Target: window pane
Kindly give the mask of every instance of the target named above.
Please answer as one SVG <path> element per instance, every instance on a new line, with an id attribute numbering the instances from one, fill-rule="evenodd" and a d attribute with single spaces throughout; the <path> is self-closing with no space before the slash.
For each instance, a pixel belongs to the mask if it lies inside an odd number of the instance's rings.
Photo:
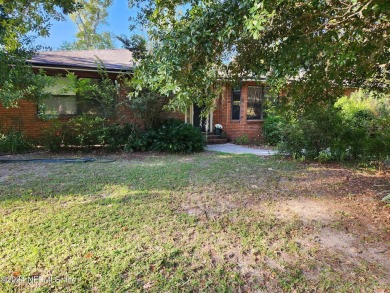
<path id="1" fill-rule="evenodd" d="M 247 120 L 258 120 L 262 119 L 262 87 L 258 86 L 249 86 L 248 89 L 247 113 Z"/>
<path id="2" fill-rule="evenodd" d="M 239 120 L 240 118 L 240 109 L 241 93 L 241 89 L 233 89 L 232 96 L 232 120 Z"/>
<path id="3" fill-rule="evenodd" d="M 44 92 L 47 92 L 52 94 L 53 95 L 66 95 L 64 96 L 76 95 L 76 94 L 72 80 L 66 77 L 55 77 L 54 80 L 53 85 L 52 83 L 49 87 L 45 87 Z"/>
<path id="4" fill-rule="evenodd" d="M 45 114 L 49 114 L 68 115 L 75 115 L 77 114 L 77 110 L 76 97 L 74 96 L 53 96 L 53 97 L 45 100 L 44 103 L 46 108 L 45 110 Z"/>

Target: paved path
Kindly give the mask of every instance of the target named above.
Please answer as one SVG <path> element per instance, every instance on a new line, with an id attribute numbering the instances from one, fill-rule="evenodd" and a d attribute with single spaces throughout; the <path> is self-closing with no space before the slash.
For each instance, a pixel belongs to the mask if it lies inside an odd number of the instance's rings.
<path id="1" fill-rule="evenodd" d="M 261 156 L 269 156 L 277 154 L 277 151 L 270 150 L 260 149 L 251 148 L 233 144 L 229 143 L 225 144 L 220 144 L 208 145 L 206 146 L 206 150 L 212 151 L 216 151 L 228 153 L 239 154 L 253 154 Z"/>

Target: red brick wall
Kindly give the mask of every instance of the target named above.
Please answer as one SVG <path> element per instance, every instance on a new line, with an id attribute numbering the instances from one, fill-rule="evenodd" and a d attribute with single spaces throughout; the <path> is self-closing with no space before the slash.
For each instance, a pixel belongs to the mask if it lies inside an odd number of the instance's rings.
<path id="1" fill-rule="evenodd" d="M 248 121 L 246 113 L 247 111 L 247 97 L 248 85 L 251 85 L 251 83 L 243 83 L 241 90 L 240 115 L 240 120 L 231 120 L 232 110 L 232 88 L 229 86 L 225 86 L 221 96 L 218 100 L 216 104 L 216 108 L 213 115 L 213 121 L 214 125 L 218 123 L 223 125 L 223 130 L 227 135 L 229 139 L 234 140 L 241 136 L 245 134 L 252 140 L 259 139 L 261 136 L 261 130 L 263 121 Z"/>
<path id="2" fill-rule="evenodd" d="M 0 103 L 0 130 L 5 131 L 13 130 L 22 131 L 26 137 L 33 138 L 37 138 L 41 136 L 43 129 L 47 128 L 51 123 L 47 121 L 44 121 L 37 116 L 37 106 L 35 103 L 28 101 L 19 101 L 19 107 L 6 109 Z"/>

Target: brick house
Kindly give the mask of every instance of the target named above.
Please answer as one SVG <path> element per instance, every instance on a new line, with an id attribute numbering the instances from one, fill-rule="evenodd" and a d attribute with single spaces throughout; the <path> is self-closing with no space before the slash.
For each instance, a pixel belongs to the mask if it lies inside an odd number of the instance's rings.
<path id="1" fill-rule="evenodd" d="M 52 99 L 45 101 L 47 114 L 57 113 L 60 120 L 65 121 L 80 114 L 91 113 L 95 110 L 93 105 L 79 105 L 76 93 L 62 90 L 66 86 L 67 80 L 64 76 L 69 72 L 73 72 L 79 78 L 86 78 L 98 81 L 100 77 L 98 70 L 99 64 L 103 64 L 110 79 L 117 80 L 121 72 L 131 73 L 134 65 L 131 52 L 125 49 L 110 49 L 108 50 L 58 51 L 40 52 L 28 61 L 35 71 L 44 70 L 47 75 L 58 76 L 57 84 L 48 90 L 54 95 Z M 200 115 L 202 109 L 193 104 L 184 114 L 177 114 L 173 115 L 200 128 L 205 132 L 213 132 L 215 124 L 221 124 L 228 138 L 233 140 L 243 135 L 247 135 L 251 139 L 257 139 L 261 134 L 264 115 L 264 107 L 263 102 L 269 95 L 269 87 L 249 81 L 242 83 L 241 88 L 232 88 L 224 85 L 221 96 L 215 103 L 215 107 L 205 120 Z M 45 121 L 38 117 L 38 107 L 33 101 L 19 101 L 19 107 L 6 109 L 0 105 L 0 129 L 6 130 L 13 129 L 21 131 L 29 138 L 37 138 L 41 136 L 44 129 L 50 125 L 50 121 Z M 129 121 L 134 121 L 134 115 L 128 110 L 122 109 L 121 116 L 125 115 Z M 122 89 L 121 96 L 125 99 L 126 93 Z"/>

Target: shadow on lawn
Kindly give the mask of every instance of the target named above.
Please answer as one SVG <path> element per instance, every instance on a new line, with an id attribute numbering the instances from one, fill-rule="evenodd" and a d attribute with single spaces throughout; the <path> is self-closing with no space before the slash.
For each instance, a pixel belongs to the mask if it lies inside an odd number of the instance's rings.
<path id="1" fill-rule="evenodd" d="M 118 186 L 131 192 L 136 190 L 143 191 L 189 192 L 198 194 L 207 193 L 214 193 L 223 200 L 224 196 L 233 196 L 240 194 L 247 197 L 246 204 L 250 204 L 250 199 L 258 200 L 285 197 L 314 196 L 318 197 L 329 196 L 349 196 L 369 193 L 379 196 L 389 182 L 388 177 L 363 175 L 344 168 L 334 168 L 319 164 L 305 165 L 274 158 L 263 158 L 253 155 L 245 155 L 209 154 L 203 155 L 171 156 L 155 157 L 144 160 L 123 160 L 106 164 L 93 163 L 79 164 L 49 164 L 27 163 L 5 164 L 0 171 L 0 201 L 18 201 L 41 200 L 66 196 L 79 197 L 107 197 L 115 191 L 107 190 L 107 186 Z"/>

